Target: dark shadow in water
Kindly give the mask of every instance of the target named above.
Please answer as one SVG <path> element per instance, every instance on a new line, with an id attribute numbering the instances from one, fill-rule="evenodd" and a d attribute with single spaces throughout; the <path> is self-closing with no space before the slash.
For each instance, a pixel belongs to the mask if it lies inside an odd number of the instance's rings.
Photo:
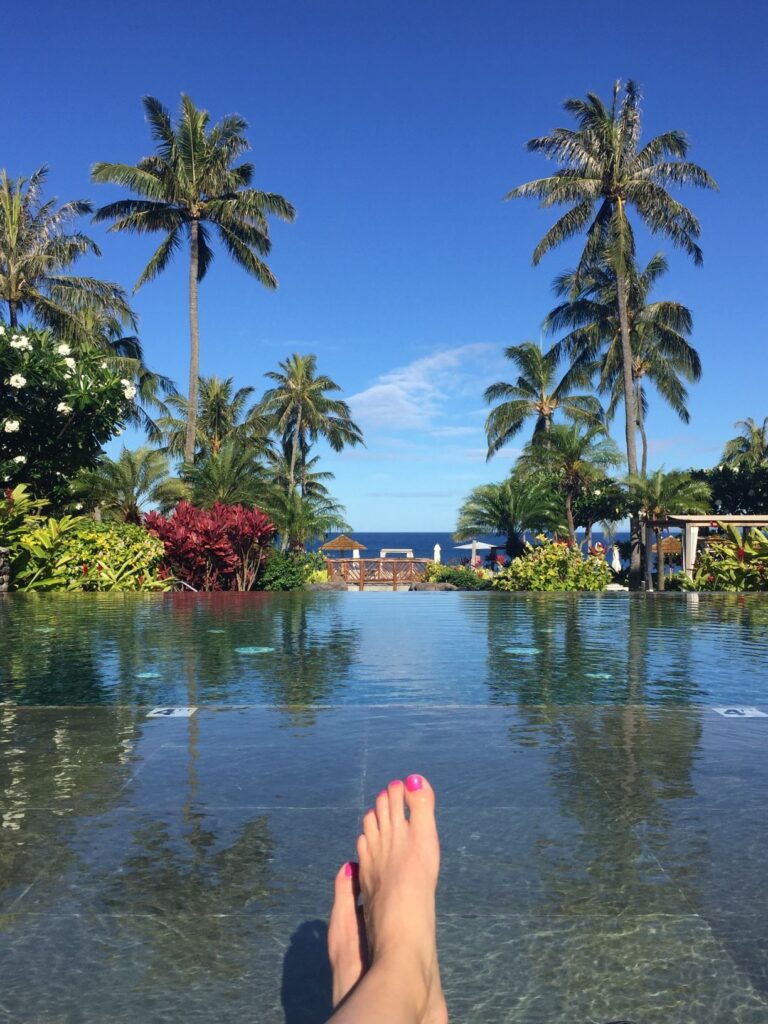
<path id="1" fill-rule="evenodd" d="M 319 919 L 302 923 L 291 937 L 290 944 L 284 958 L 281 991 L 281 1000 L 285 1015 L 285 1024 L 324 1024 L 332 1016 L 332 975 L 327 953 L 327 924 Z"/>

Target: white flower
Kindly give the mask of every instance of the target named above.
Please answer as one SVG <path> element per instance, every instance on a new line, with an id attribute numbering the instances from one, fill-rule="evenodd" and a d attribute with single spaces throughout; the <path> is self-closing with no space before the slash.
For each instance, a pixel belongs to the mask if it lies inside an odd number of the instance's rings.
<path id="1" fill-rule="evenodd" d="M 56 411 L 62 414 L 68 414 L 72 412 L 72 407 L 67 404 L 67 403 L 63 401 L 57 404 Z"/>
<path id="2" fill-rule="evenodd" d="M 10 377 L 8 382 L 10 386 L 17 389 L 21 389 L 26 385 L 27 381 L 21 374 L 15 374 Z"/>
<path id="3" fill-rule="evenodd" d="M 106 369 L 107 368 L 107 364 L 106 361 L 102 361 L 101 364 L 100 363 L 102 369 Z"/>
<path id="4" fill-rule="evenodd" d="M 82 503 L 78 503 L 74 506 L 77 511 L 82 510 L 83 506 L 83 504 Z"/>
<path id="5" fill-rule="evenodd" d="M 6 333 L 5 327 L 1 325 L 0 326 L 0 336 L 4 336 Z"/>
<path id="6" fill-rule="evenodd" d="M 120 382 L 123 387 L 123 392 L 126 399 L 131 400 L 136 396 L 136 388 L 130 380 L 125 379 L 121 379 Z"/>
<path id="7" fill-rule="evenodd" d="M 19 455 L 15 457 L 14 456 L 13 460 L 15 463 L 22 464 L 26 463 L 27 459 L 24 455 Z"/>
<path id="8" fill-rule="evenodd" d="M 63 360 L 66 365 L 70 370 L 74 371 L 76 367 L 76 363 L 73 357 L 68 357 Z"/>
<path id="9" fill-rule="evenodd" d="M 21 336 L 14 336 L 10 343 L 10 347 L 22 351 L 30 351 L 32 347 L 27 337 Z"/>
<path id="10" fill-rule="evenodd" d="M 67 344 L 63 343 L 56 348 L 56 353 L 64 357 L 69 356 L 71 352 L 71 348 Z"/>
<path id="11" fill-rule="evenodd" d="M 19 431 L 20 424 L 18 420 L 6 420 L 4 424 L 4 431 L 7 433 L 13 433 Z"/>

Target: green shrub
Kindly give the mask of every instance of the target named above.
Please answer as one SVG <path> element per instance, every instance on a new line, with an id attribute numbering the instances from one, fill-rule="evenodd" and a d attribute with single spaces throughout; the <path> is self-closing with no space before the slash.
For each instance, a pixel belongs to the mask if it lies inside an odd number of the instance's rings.
<path id="1" fill-rule="evenodd" d="M 325 559 L 317 553 L 302 553 L 273 551 L 269 557 L 259 582 L 259 588 L 268 591 L 289 591 L 303 589 L 319 571 L 325 571 Z"/>
<path id="2" fill-rule="evenodd" d="M 48 519 L 40 522 L 20 537 L 18 556 L 12 566 L 12 587 L 21 590 L 117 591 L 150 591 L 171 589 L 174 580 L 161 572 L 164 549 L 163 543 L 148 533 L 143 527 L 124 523 L 98 523 L 87 517 L 64 516 L 59 519 Z"/>
<path id="3" fill-rule="evenodd" d="M 437 563 L 430 563 L 425 570 L 425 578 L 428 582 L 443 583 L 449 583 L 463 590 L 479 590 L 488 589 L 491 584 L 491 577 L 486 570 L 475 570 L 468 567 L 454 566 Z"/>
<path id="4" fill-rule="evenodd" d="M 492 584 L 494 588 L 509 591 L 602 591 L 614 576 L 603 556 L 588 555 L 585 559 L 579 547 L 541 537 L 537 546 L 529 546 L 526 554 L 513 560 L 510 565 L 495 576 Z"/>
<path id="5" fill-rule="evenodd" d="M 697 559 L 692 580 L 681 572 L 678 577 L 681 588 L 691 590 L 714 591 L 768 591 L 768 537 L 761 531 L 755 528 L 747 530 L 743 539 L 735 527 L 729 524 L 720 526 L 725 535 L 702 551 Z"/>

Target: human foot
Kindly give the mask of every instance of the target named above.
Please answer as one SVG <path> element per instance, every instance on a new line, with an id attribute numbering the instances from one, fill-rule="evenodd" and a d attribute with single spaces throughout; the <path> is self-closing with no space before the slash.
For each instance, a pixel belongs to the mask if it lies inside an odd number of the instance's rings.
<path id="1" fill-rule="evenodd" d="M 333 979 L 332 1000 L 334 1010 L 345 1000 L 360 980 L 367 968 L 368 949 L 363 910 L 357 905 L 360 890 L 357 864 L 350 862 L 342 866 L 337 874 L 334 885 L 334 900 L 328 927 L 328 949 Z"/>
<path id="2" fill-rule="evenodd" d="M 396 779 L 378 794 L 375 807 L 363 817 L 363 831 L 357 845 L 360 862 L 360 879 L 369 948 L 373 966 L 395 971 L 401 985 L 405 982 L 414 1001 L 415 1018 L 424 1024 L 446 1024 L 447 1012 L 440 982 L 435 935 L 435 893 L 439 871 L 440 853 L 434 813 L 434 792 L 423 776 L 410 775 L 404 784 Z"/>

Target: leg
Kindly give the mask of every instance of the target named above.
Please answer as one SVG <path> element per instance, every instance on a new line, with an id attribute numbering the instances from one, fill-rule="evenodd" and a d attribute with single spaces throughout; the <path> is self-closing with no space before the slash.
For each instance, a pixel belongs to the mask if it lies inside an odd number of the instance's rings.
<path id="1" fill-rule="evenodd" d="M 359 872 L 365 918 L 365 933 L 372 963 L 366 973 L 360 953 L 360 932 L 354 956 L 354 940 L 339 941 L 342 934 L 350 935 L 352 919 L 344 880 L 350 877 L 343 868 L 337 877 L 336 900 L 331 920 L 339 926 L 329 930 L 329 950 L 334 973 L 334 1024 L 447 1024 L 447 1010 L 440 983 L 435 936 L 435 892 L 439 867 L 439 845 L 434 815 L 434 795 L 428 783 L 421 776 L 409 776 L 405 787 L 398 779 L 378 795 L 375 807 L 364 816 L 363 833 L 358 839 Z M 343 989 L 360 969 L 363 978 L 344 994 Z"/>

